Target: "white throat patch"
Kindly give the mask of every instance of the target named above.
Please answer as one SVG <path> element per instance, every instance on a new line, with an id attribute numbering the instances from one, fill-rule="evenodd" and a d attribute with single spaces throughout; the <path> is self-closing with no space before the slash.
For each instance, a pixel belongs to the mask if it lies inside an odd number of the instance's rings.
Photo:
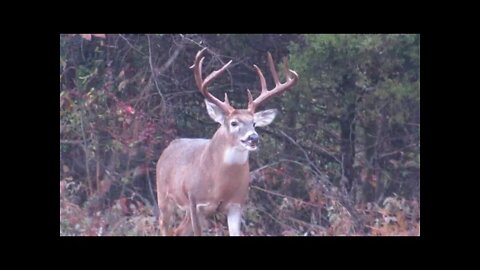
<path id="1" fill-rule="evenodd" d="M 239 150 L 240 149 L 234 147 L 230 147 L 225 150 L 223 160 L 225 164 L 231 164 L 229 165 L 236 164 L 243 164 L 248 161 L 248 153 L 250 152 L 245 149 Z"/>

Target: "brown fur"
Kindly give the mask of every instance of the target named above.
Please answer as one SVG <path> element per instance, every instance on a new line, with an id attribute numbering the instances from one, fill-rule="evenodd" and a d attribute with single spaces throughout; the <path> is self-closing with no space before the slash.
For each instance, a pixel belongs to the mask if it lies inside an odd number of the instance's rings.
<path id="1" fill-rule="evenodd" d="M 235 144 L 235 138 L 229 135 L 227 130 L 223 125 L 217 131 L 211 140 L 201 139 L 179 139 L 172 141 L 162 154 L 157 164 L 157 185 L 158 203 L 160 211 L 160 228 L 163 235 L 172 234 L 168 229 L 170 219 L 173 209 L 173 204 L 176 204 L 187 212 L 183 221 L 173 234 L 180 235 L 191 233 L 190 223 L 192 214 L 196 215 L 195 211 L 190 208 L 190 196 L 195 195 L 194 199 L 196 204 L 210 203 L 209 207 L 202 207 L 201 217 L 210 215 L 218 211 L 224 211 L 230 203 L 237 203 L 243 206 L 247 197 L 249 178 L 249 167 L 248 160 L 243 164 L 223 164 L 224 151 L 230 146 Z"/>

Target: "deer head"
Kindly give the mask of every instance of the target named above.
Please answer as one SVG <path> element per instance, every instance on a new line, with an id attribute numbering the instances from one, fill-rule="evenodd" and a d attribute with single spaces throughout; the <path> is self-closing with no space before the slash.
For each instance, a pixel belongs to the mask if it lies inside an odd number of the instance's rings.
<path id="1" fill-rule="evenodd" d="M 230 235 L 240 235 L 240 229 L 241 211 L 247 197 L 249 177 L 248 152 L 258 150 L 259 136 L 255 130 L 256 126 L 265 126 L 271 123 L 277 114 L 277 110 L 267 110 L 256 112 L 257 108 L 267 100 L 275 95 L 279 95 L 294 86 L 299 78 L 296 72 L 289 69 L 285 60 L 285 71 L 286 83 L 280 83 L 271 55 L 268 52 L 268 64 L 276 86 L 272 90 L 268 90 L 265 79 L 260 69 L 254 65 L 260 80 L 261 94 L 254 100 L 250 91 L 247 88 L 248 100 L 248 109 L 235 109 L 230 103 L 226 94 L 223 102 L 211 94 L 208 90 L 208 85 L 216 78 L 225 71 L 232 61 L 230 61 L 221 68 L 213 72 L 203 79 L 202 72 L 203 54 L 206 48 L 197 53 L 194 64 L 189 68 L 193 69 L 196 85 L 204 97 L 208 114 L 215 121 L 221 125 L 211 140 L 199 139 L 178 139 L 172 142 L 163 152 L 157 164 L 157 185 L 158 201 L 160 212 L 160 227 L 164 235 L 169 234 L 168 223 L 173 203 L 186 211 L 184 220 L 173 234 L 188 234 L 193 231 L 196 236 L 201 234 L 200 223 L 204 217 L 217 211 L 226 211 L 228 215 L 228 223 Z"/>
<path id="2" fill-rule="evenodd" d="M 257 149 L 259 137 L 254 128 L 268 125 L 273 121 L 278 111 L 274 109 L 259 112 L 255 112 L 260 105 L 272 96 L 281 94 L 292 87 L 298 79 L 296 72 L 288 68 L 288 63 L 285 59 L 285 76 L 287 80 L 284 84 L 280 83 L 278 75 L 275 68 L 271 54 L 268 52 L 268 59 L 269 67 L 275 83 L 275 88 L 269 91 L 266 85 L 266 80 L 258 66 L 254 65 L 260 80 L 261 88 L 260 96 L 253 100 L 251 92 L 247 88 L 249 102 L 248 103 L 248 109 L 234 109 L 229 102 L 227 93 L 225 93 L 225 99 L 223 102 L 210 94 L 207 87 L 213 80 L 226 70 L 232 61 L 230 61 L 220 69 L 211 73 L 205 80 L 202 77 L 202 65 L 204 58 L 202 56 L 206 48 L 198 52 L 196 56 L 194 65 L 189 68 L 194 69 L 195 80 L 199 90 L 206 97 L 205 102 L 209 116 L 224 127 L 232 137 L 235 144 L 235 148 L 240 151 L 244 150 L 253 151 Z"/>

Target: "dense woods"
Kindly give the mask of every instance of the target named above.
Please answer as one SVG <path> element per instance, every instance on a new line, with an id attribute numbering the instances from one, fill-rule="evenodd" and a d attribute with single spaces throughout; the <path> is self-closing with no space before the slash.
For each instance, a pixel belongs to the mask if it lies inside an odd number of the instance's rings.
<path id="1" fill-rule="evenodd" d="M 287 56 L 290 68 L 298 72 L 299 80 L 296 86 L 282 95 L 271 99 L 261 109 L 278 109 L 279 113 L 272 125 L 256 128 L 261 137 L 259 150 L 250 155 L 251 180 L 248 203 L 243 215 L 242 232 L 249 236 L 420 235 L 420 35 L 413 34 L 61 34 L 60 39 L 60 235 L 159 235 L 156 200 L 155 164 L 163 151 L 174 138 L 210 138 L 219 126 L 208 117 L 203 97 L 196 87 L 191 66 L 198 50 L 207 47 L 208 55 L 203 63 L 205 75 L 233 60 L 227 71 L 210 86 L 210 92 L 222 99 L 225 91 L 234 107 L 246 108 L 248 88 L 255 95 L 259 95 L 260 83 L 253 65 L 259 66 L 266 74 L 267 85 L 272 86 L 274 82 L 267 72 L 267 52 L 271 53 L 279 71 L 283 69 L 281 59 Z M 225 217 L 219 214 L 212 219 L 206 235 L 228 235 Z"/>

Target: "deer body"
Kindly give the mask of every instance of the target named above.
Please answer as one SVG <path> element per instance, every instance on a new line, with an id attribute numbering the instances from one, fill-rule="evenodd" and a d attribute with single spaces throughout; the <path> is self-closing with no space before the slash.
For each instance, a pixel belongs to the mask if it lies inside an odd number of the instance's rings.
<path id="1" fill-rule="evenodd" d="M 205 222 L 206 217 L 219 211 L 227 213 L 228 226 L 230 235 L 240 235 L 241 213 L 247 199 L 249 180 L 250 182 L 248 157 L 249 152 L 257 150 L 258 136 L 255 130 L 255 126 L 265 126 L 271 123 L 276 115 L 276 110 L 267 110 L 255 113 L 256 106 L 270 95 L 284 91 L 295 83 L 297 76 L 292 70 L 294 78 L 284 84 L 278 83 L 278 76 L 274 76 L 275 82 L 279 85 L 273 90 L 267 92 L 264 79 L 259 69 L 255 66 L 259 74 L 262 86 L 262 95 L 254 101 L 249 90 L 249 109 L 235 109 L 230 106 L 227 95 L 222 103 L 207 91 L 207 85 L 228 66 L 230 62 L 219 70 L 212 73 L 204 81 L 201 74 L 202 50 L 197 55 L 194 66 L 197 85 L 202 93 L 207 98 L 205 102 L 209 116 L 215 121 L 221 125 L 211 139 L 177 139 L 171 142 L 161 155 L 156 168 L 160 228 L 162 235 L 201 235 L 201 224 Z M 184 219 L 178 227 L 172 232 L 168 229 L 170 220 L 175 204 L 186 212 Z M 273 64 L 270 56 L 269 60 L 272 70 Z M 289 86 L 278 90 L 278 86 Z"/>
<path id="2" fill-rule="evenodd" d="M 217 151 L 210 152 L 208 148 L 215 147 L 215 136 L 212 140 L 194 139 L 182 139 L 173 141 L 165 151 L 158 163 L 157 168 L 157 175 L 162 175 L 158 179 L 159 188 L 158 192 L 165 195 L 165 200 L 159 202 L 162 206 L 169 203 L 175 203 L 181 208 L 187 212 L 187 218 L 184 225 L 180 227 L 174 234 L 191 234 L 189 221 L 191 221 L 190 215 L 190 200 L 191 196 L 195 196 L 196 205 L 199 206 L 195 210 L 203 216 L 207 216 L 213 214 L 218 211 L 227 211 L 233 207 L 243 208 L 245 202 L 248 189 L 249 177 L 249 167 L 248 160 L 240 164 L 227 164 L 223 162 L 224 153 Z M 169 164 L 161 158 L 167 158 L 173 161 L 181 160 L 181 162 L 177 163 L 175 168 L 161 165 Z M 219 164 L 215 170 L 211 170 L 209 166 L 203 166 L 203 164 Z M 195 170 L 190 170 L 191 167 L 198 168 Z M 196 156 L 200 156 L 197 160 Z M 164 234 L 168 234 L 165 230 Z M 168 183 L 169 180 L 173 182 Z"/>

